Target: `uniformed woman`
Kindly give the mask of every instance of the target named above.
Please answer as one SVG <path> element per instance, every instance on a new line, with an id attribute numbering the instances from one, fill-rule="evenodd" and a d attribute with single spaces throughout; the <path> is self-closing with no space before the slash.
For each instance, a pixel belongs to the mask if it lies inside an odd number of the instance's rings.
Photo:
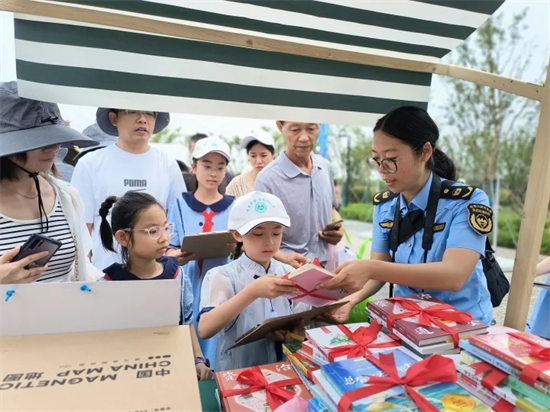
<path id="1" fill-rule="evenodd" d="M 338 288 L 354 291 L 350 303 L 332 315 L 337 322 L 347 321 L 352 306 L 373 295 L 387 282 L 395 285 L 394 296 L 403 296 L 424 291 L 487 324 L 492 322 L 492 305 L 481 260 L 485 253 L 486 237 L 493 230 L 492 211 L 488 205 L 488 199 L 483 190 L 455 183 L 456 169 L 452 160 L 436 147 L 439 136 L 438 128 L 427 112 L 419 107 L 404 106 L 393 110 L 377 121 L 374 130 L 372 153 L 379 172 L 389 191 L 374 196 L 373 239 L 371 260 L 348 262 L 336 269 L 337 277 L 318 287 Z"/>

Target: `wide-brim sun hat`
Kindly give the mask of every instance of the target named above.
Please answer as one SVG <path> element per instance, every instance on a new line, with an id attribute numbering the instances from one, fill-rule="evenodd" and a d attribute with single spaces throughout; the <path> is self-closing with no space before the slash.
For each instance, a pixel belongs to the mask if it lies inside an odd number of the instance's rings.
<path id="1" fill-rule="evenodd" d="M 252 135 L 246 137 L 242 140 L 241 144 L 241 148 L 246 149 L 250 143 L 255 141 L 256 142 L 263 144 L 265 146 L 270 146 L 275 147 L 275 143 L 272 135 L 266 132 L 263 132 L 259 133 L 255 133 Z"/>
<path id="2" fill-rule="evenodd" d="M 281 200 L 277 197 L 271 194 L 258 191 L 254 191 L 236 199 L 230 212 L 228 220 L 228 229 L 237 231 L 242 237 L 258 226 L 265 223 L 277 223 L 283 226 L 287 227 L 291 226 L 290 218 Z"/>
<path id="3" fill-rule="evenodd" d="M 117 127 L 112 124 L 109 118 L 109 114 L 111 111 L 115 111 L 118 109 L 106 108 L 98 108 L 96 114 L 96 121 L 102 131 L 112 136 L 118 136 L 118 131 Z M 165 112 L 155 112 L 157 113 L 155 122 L 155 126 L 152 134 L 155 134 L 165 129 L 169 125 L 170 121 L 170 114 Z"/>
<path id="4" fill-rule="evenodd" d="M 68 148 L 75 146 L 82 147 L 96 146 L 99 143 L 66 125 L 61 115 L 57 104 L 29 99 L 19 96 L 17 82 L 0 82 L 0 157 L 3 157 L 56 145 Z"/>
<path id="5" fill-rule="evenodd" d="M 192 159 L 199 159 L 205 156 L 210 153 L 217 153 L 221 155 L 226 158 L 228 162 L 231 160 L 230 153 L 230 149 L 227 143 L 221 139 L 217 137 L 207 137 L 209 138 L 204 138 L 196 142 L 192 155 Z"/>

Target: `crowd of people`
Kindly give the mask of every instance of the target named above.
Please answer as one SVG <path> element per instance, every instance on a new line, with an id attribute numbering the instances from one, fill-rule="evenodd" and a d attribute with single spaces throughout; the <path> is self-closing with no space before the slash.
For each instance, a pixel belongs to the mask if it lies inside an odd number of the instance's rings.
<path id="1" fill-rule="evenodd" d="M 227 349 L 240 335 L 266 319 L 308 309 L 283 297 L 296 292 L 293 282 L 280 276 L 315 259 L 325 266 L 329 245 L 341 245 L 345 230 L 338 211 L 341 201 L 329 160 L 314 153 L 320 124 L 282 120 L 275 123 L 285 140 L 285 149 L 277 153 L 272 136 L 248 136 L 241 141 L 252 169 L 233 178 L 227 170 L 231 160 L 229 146 L 221 139 L 197 133 L 189 141 L 190 165 L 179 162 L 148 144 L 151 136 L 169 126 L 169 113 L 123 109 L 98 108 L 95 123 L 80 134 L 65 124 L 56 104 L 31 100 L 18 96 L 16 81 L 0 84 L 1 131 L 0 158 L 0 283 L 155 280 L 178 279 L 182 286 L 181 323 L 191 325 L 197 377 L 208 380 L 213 372 L 273 362 L 282 357 L 280 342 L 304 330 L 300 324 L 295 331 L 275 333 L 267 339 L 234 349 Z M 423 290 L 484 322 L 492 323 L 492 305 L 482 264 L 489 227 L 480 223 L 491 219 L 487 195 L 476 187 L 455 197 L 465 187 L 457 183 L 454 164 L 437 146 L 439 130 L 425 110 L 409 106 L 396 108 L 381 118 L 374 128 L 373 159 L 389 190 L 375 196 L 372 259 L 348 262 L 335 269 L 335 278 L 320 287 L 353 291 L 348 303 L 329 315 L 330 322 L 346 322 L 354 305 L 377 292 L 386 283 L 396 284 L 394 291 L 398 297 Z M 233 232 L 232 256 L 201 260 L 180 248 L 185 236 L 224 230 Z M 46 266 L 33 266 L 45 253 L 16 260 L 17 253 L 30 235 L 38 233 L 62 244 Z M 436 209 L 432 245 L 427 251 L 423 245 L 424 217 L 434 186 L 447 181 Z M 63 148 L 81 147 L 68 183 L 61 180 L 56 166 Z M 410 229 L 399 231 L 394 245 L 392 226 Z"/>

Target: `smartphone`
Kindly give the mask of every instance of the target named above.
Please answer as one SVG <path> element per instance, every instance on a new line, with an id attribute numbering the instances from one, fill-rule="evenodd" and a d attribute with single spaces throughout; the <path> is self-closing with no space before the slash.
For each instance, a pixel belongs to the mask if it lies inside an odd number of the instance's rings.
<path id="1" fill-rule="evenodd" d="M 344 221 L 345 220 L 341 219 L 330 223 L 324 228 L 323 232 L 335 230 L 337 230 L 337 227 L 341 225 Z"/>
<path id="2" fill-rule="evenodd" d="M 32 234 L 21 248 L 19 252 L 12 261 L 18 261 L 36 253 L 47 251 L 48 255 L 32 263 L 32 267 L 44 267 L 62 245 L 62 243 L 58 241 L 39 234 Z M 29 264 L 24 268 L 29 270 Z"/>

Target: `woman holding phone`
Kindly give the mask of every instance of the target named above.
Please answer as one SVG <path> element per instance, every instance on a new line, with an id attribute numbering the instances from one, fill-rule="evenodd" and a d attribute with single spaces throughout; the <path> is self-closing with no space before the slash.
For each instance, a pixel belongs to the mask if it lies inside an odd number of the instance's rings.
<path id="1" fill-rule="evenodd" d="M 57 282 L 76 280 L 96 280 L 88 257 L 91 247 L 91 239 L 84 223 L 82 202 L 76 190 L 64 182 L 55 178 L 54 161 L 61 146 L 68 147 L 76 145 L 80 147 L 93 146 L 96 142 L 65 125 L 56 104 L 27 99 L 19 96 L 16 82 L 1 82 L 0 88 L 0 183 L 0 283 Z M 34 235 L 40 235 L 58 246 L 57 252 L 36 255 L 42 245 L 40 242 L 26 242 Z M 46 267 L 36 267 L 32 263 L 39 259 L 49 260 Z M 15 248 L 22 247 L 25 258 L 20 261 Z"/>

